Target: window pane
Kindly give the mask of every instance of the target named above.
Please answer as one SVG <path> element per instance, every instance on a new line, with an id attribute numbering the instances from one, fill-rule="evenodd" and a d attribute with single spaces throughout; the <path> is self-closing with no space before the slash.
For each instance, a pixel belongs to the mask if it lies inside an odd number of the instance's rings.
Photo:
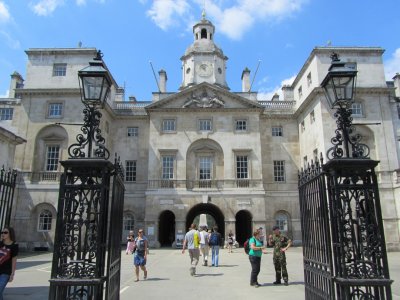
<path id="1" fill-rule="evenodd" d="M 47 146 L 46 161 L 46 171 L 58 171 L 59 157 L 60 146 L 58 145 L 54 145 L 50 146 Z"/>
<path id="2" fill-rule="evenodd" d="M 247 120 L 236 120 L 236 131 L 246 131 L 247 129 Z"/>
<path id="3" fill-rule="evenodd" d="M 130 214 L 128 214 L 123 217 L 123 224 L 124 230 L 129 231 L 134 230 L 134 217 Z"/>
<path id="4" fill-rule="evenodd" d="M 54 64 L 53 67 L 53 76 L 66 76 L 66 66 L 68 65 L 64 64 Z"/>
<path id="5" fill-rule="evenodd" d="M 199 162 L 199 179 L 202 180 L 211 180 L 212 178 L 212 172 L 211 174 L 212 166 L 212 158 L 210 157 L 200 157 Z"/>
<path id="6" fill-rule="evenodd" d="M 236 177 L 239 179 L 249 178 L 248 175 L 248 157 L 246 156 L 237 156 L 236 159 Z"/>
<path id="7" fill-rule="evenodd" d="M 126 161 L 125 168 L 125 180 L 128 182 L 135 182 L 136 180 L 136 161 Z"/>
<path id="8" fill-rule="evenodd" d="M 165 119 L 167 120 L 163 120 L 163 127 L 162 127 L 164 132 L 172 131 L 176 131 L 176 126 L 175 119 Z"/>
<path id="9" fill-rule="evenodd" d="M 131 137 L 138 136 L 138 127 L 128 127 L 127 129 L 127 133 L 128 137 Z"/>
<path id="10" fill-rule="evenodd" d="M 284 161 L 274 161 L 274 178 L 275 182 L 281 182 L 285 181 L 285 174 L 284 165 Z"/>
<path id="11" fill-rule="evenodd" d="M 58 117 L 62 116 L 62 110 L 63 106 L 62 103 L 50 103 L 48 107 L 48 116 L 51 117 Z"/>
<path id="12" fill-rule="evenodd" d="M 203 119 L 205 120 L 199 120 L 199 130 L 202 131 L 211 131 L 212 129 L 212 124 L 211 120 L 207 119 Z"/>
<path id="13" fill-rule="evenodd" d="M 174 157 L 172 156 L 165 156 L 163 157 L 162 158 L 162 179 L 173 179 L 174 177 Z"/>
<path id="14" fill-rule="evenodd" d="M 44 210 L 40 213 L 39 218 L 39 224 L 38 229 L 41 231 L 49 231 L 51 230 L 52 216 L 51 212 L 47 210 Z"/>
<path id="15" fill-rule="evenodd" d="M 352 115 L 355 116 L 362 116 L 362 107 L 361 103 L 353 103 L 351 107 Z"/>
<path id="16" fill-rule="evenodd" d="M 13 108 L 0 108 L 0 120 L 12 120 L 13 116 Z"/>
<path id="17" fill-rule="evenodd" d="M 283 136 L 283 131 L 282 127 L 272 127 L 272 136 Z"/>
<path id="18" fill-rule="evenodd" d="M 276 225 L 280 227 L 278 228 L 282 231 L 287 231 L 288 229 L 288 225 L 287 227 L 288 221 L 287 215 L 283 214 L 278 214 L 276 217 Z"/>

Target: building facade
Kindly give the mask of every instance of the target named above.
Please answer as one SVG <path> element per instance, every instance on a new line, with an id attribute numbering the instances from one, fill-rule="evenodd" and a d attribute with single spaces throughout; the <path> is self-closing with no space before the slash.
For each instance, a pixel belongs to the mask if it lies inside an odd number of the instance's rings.
<path id="1" fill-rule="evenodd" d="M 204 213 L 209 226 L 217 224 L 224 237 L 231 230 L 241 244 L 258 227 L 269 229 L 276 224 L 293 239 L 296 244 L 301 244 L 301 232 L 298 193 L 298 171 L 324 154 L 332 145 L 330 141 L 336 128 L 333 112 L 329 107 L 320 86 L 331 63 L 330 55 L 334 50 L 345 62 L 356 64 L 358 72 L 356 98 L 352 108 L 357 130 L 371 150 L 370 158 L 381 161 L 377 169 L 387 245 L 389 250 L 400 250 L 400 193 L 397 177 L 400 153 L 398 143 L 400 138 L 398 105 L 399 75 L 391 82 L 385 81 L 382 57 L 384 49 L 377 47 L 318 47 L 313 49 L 292 85 L 283 87 L 283 100 L 276 95 L 271 99 L 258 100 L 256 92 L 250 91 L 250 70 L 244 69 L 242 75 L 242 91 L 230 92 L 226 78 L 227 57 L 214 41 L 215 26 L 204 18 L 193 26 L 193 40 L 182 57 L 182 83 L 177 92 L 167 92 L 167 73 L 163 69 L 159 73 L 159 91 L 152 94 L 152 101 L 142 102 L 134 100 L 124 101 L 123 90 L 114 80 L 110 97 L 102 113 L 101 129 L 110 153 L 118 153 L 125 169 L 125 199 L 124 226 L 120 241 L 125 239 L 128 231 L 144 227 L 152 247 L 174 246 L 194 220 Z M 12 125 L 27 142 L 17 146 L 13 165 L 21 171 L 13 214 L 13 222 L 17 230 L 20 243 L 27 248 L 51 248 L 54 235 L 61 161 L 68 158 L 67 150 L 79 134 L 83 106 L 81 102 L 77 74 L 96 54 L 96 48 L 35 48 L 26 51 L 28 61 L 25 80 L 11 80 L 13 96 L 8 105 L 14 109 Z"/>

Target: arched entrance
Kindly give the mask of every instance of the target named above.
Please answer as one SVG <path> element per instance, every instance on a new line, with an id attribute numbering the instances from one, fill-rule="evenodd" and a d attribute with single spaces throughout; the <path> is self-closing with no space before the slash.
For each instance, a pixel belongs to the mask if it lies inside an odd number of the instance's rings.
<path id="1" fill-rule="evenodd" d="M 236 229 L 236 239 L 238 243 L 242 246 L 247 239 L 252 236 L 252 216 L 250 212 L 246 210 L 240 210 L 236 215 L 236 221 L 235 225 Z"/>
<path id="2" fill-rule="evenodd" d="M 158 230 L 159 242 L 161 247 L 171 247 L 173 242 L 175 239 L 175 217 L 174 213 L 168 210 L 162 212 L 161 213 L 159 217 L 159 226 Z"/>
<path id="3" fill-rule="evenodd" d="M 218 226 L 218 230 L 221 234 L 223 238 L 225 235 L 225 225 L 224 216 L 219 208 L 215 205 L 208 203 L 200 203 L 202 204 L 198 204 L 191 208 L 187 215 L 186 220 L 186 231 L 190 226 L 196 220 L 198 220 L 198 216 L 202 214 L 210 215 L 212 217 L 211 219 L 215 220 L 215 224 Z"/>

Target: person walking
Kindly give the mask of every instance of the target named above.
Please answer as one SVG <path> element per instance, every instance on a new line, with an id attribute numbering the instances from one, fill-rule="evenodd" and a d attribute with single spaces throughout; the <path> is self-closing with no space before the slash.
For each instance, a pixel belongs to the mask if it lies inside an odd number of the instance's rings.
<path id="1" fill-rule="evenodd" d="M 3 293 L 6 286 L 8 282 L 12 282 L 14 279 L 16 269 L 16 265 L 19 248 L 18 244 L 16 243 L 15 230 L 11 227 L 6 227 L 1 230 L 0 253 L 0 300 L 3 300 Z"/>
<path id="2" fill-rule="evenodd" d="M 141 268 L 144 274 L 144 280 L 148 279 L 147 278 L 147 271 L 146 266 L 148 250 L 148 241 L 146 237 L 145 238 L 143 229 L 139 229 L 138 232 L 138 237 L 135 238 L 136 252 L 135 250 L 134 259 L 135 273 L 136 277 L 135 282 L 139 281 L 139 267 Z"/>
<path id="3" fill-rule="evenodd" d="M 128 236 L 127 239 L 127 243 L 126 254 L 131 254 L 133 253 L 135 249 L 135 245 L 134 232 L 132 231 L 130 231 Z"/>
<path id="4" fill-rule="evenodd" d="M 211 246 L 212 254 L 212 266 L 218 267 L 219 261 L 219 250 L 221 243 L 221 235 L 218 231 L 218 227 L 216 226 L 214 226 L 213 231 L 211 234 L 209 241 L 209 245 Z"/>
<path id="5" fill-rule="evenodd" d="M 271 229 L 273 230 L 273 234 L 268 236 L 268 245 L 273 247 L 273 263 L 275 268 L 276 278 L 275 282 L 272 284 L 281 284 L 281 277 L 284 281 L 284 285 L 288 286 L 288 274 L 286 265 L 287 265 L 286 261 L 286 257 L 285 253 L 292 244 L 291 240 L 280 232 L 279 226 L 275 226 Z"/>
<path id="6" fill-rule="evenodd" d="M 196 274 L 196 267 L 199 261 L 200 251 L 199 249 L 200 239 L 196 224 L 191 224 L 189 230 L 185 235 L 182 250 L 182 254 L 186 253 L 185 252 L 186 246 L 188 250 L 191 263 L 190 271 L 190 275 L 193 276 Z"/>
<path id="7" fill-rule="evenodd" d="M 257 289 L 260 285 L 258 282 L 258 275 L 260 271 L 261 261 L 262 254 L 266 252 L 265 248 L 261 240 L 261 234 L 259 230 L 254 230 L 253 235 L 249 240 L 249 248 L 250 246 L 249 255 L 249 260 L 251 265 L 250 284 L 250 285 L 256 287 Z"/>
<path id="8" fill-rule="evenodd" d="M 227 238 L 228 246 L 227 244 L 228 248 L 228 253 L 233 253 L 233 246 L 235 239 L 233 234 L 232 231 L 230 231 Z"/>
<path id="9" fill-rule="evenodd" d="M 203 260 L 203 266 L 207 266 L 208 264 L 209 245 L 209 235 L 205 227 L 202 227 L 200 233 L 200 250 Z"/>

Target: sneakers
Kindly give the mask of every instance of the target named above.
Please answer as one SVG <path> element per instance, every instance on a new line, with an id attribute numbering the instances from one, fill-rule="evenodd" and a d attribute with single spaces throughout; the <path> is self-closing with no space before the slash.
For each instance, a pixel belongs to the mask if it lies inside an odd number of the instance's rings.
<path id="1" fill-rule="evenodd" d="M 280 282 L 282 281 L 278 280 L 272 283 L 275 285 L 278 285 L 282 283 Z"/>
<path id="2" fill-rule="evenodd" d="M 193 276 L 195 275 L 195 269 L 196 268 L 192 267 L 190 269 L 190 275 Z"/>
<path id="3" fill-rule="evenodd" d="M 205 260 L 204 266 L 207 266 L 208 262 L 207 264 L 207 260 Z"/>
<path id="4" fill-rule="evenodd" d="M 286 286 L 288 286 L 288 281 L 286 279 L 284 282 L 285 287 Z"/>

